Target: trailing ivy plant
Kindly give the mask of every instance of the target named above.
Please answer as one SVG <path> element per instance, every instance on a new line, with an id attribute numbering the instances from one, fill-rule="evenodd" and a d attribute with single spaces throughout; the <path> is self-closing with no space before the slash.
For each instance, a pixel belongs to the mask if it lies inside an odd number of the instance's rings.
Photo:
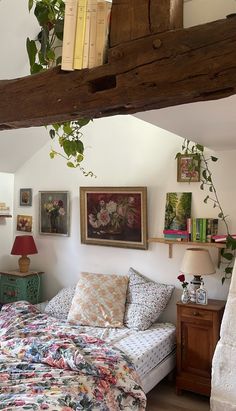
<path id="1" fill-rule="evenodd" d="M 221 250 L 221 254 L 224 259 L 224 274 L 222 278 L 222 285 L 226 279 L 230 279 L 232 274 L 233 266 L 235 258 L 236 246 L 236 241 L 230 233 L 228 223 L 228 216 L 225 214 L 221 204 L 213 178 L 211 169 L 210 164 L 218 161 L 218 157 L 211 156 L 207 157 L 204 152 L 204 148 L 202 145 L 193 143 L 186 139 L 185 139 L 182 145 L 182 152 L 176 153 L 176 159 L 182 154 L 192 154 L 194 159 L 200 159 L 200 189 L 208 191 L 204 199 L 204 203 L 212 202 L 213 208 L 218 208 L 219 212 L 218 214 L 218 218 L 223 221 L 226 231 L 226 248 Z M 190 176 L 189 182 L 191 182 L 191 178 Z"/>
<path id="2" fill-rule="evenodd" d="M 35 39 L 27 38 L 26 45 L 30 66 L 31 75 L 48 69 L 61 63 L 61 55 L 63 35 L 65 4 L 64 0 L 28 0 L 28 8 L 30 13 L 34 5 L 34 14 L 40 26 L 40 30 Z M 62 153 L 52 149 L 50 153 L 50 157 L 60 156 L 66 159 L 68 167 L 75 168 L 79 168 L 85 176 L 94 176 L 93 171 L 86 172 L 81 164 L 84 158 L 84 145 L 82 141 L 83 135 L 81 131 L 82 127 L 89 123 L 92 119 L 80 119 L 78 120 L 58 123 L 47 126 L 51 139 L 58 138 L 59 144 L 63 151 Z"/>

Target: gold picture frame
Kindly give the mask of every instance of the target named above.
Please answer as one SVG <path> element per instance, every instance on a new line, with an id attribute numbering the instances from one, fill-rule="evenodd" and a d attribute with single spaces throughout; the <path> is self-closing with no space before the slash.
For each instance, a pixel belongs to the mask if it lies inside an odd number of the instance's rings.
<path id="1" fill-rule="evenodd" d="M 109 246 L 142 249 L 147 249 L 148 245 L 147 238 L 147 187 L 80 187 L 80 212 L 81 234 L 81 244 L 87 244 Z"/>

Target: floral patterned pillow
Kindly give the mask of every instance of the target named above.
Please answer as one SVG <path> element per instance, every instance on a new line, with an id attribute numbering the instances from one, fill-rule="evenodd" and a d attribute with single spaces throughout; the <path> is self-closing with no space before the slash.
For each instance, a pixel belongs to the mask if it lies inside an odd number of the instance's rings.
<path id="1" fill-rule="evenodd" d="M 126 308 L 124 320 L 124 324 L 129 328 L 137 330 L 145 330 L 151 326 L 158 318 L 168 303 L 174 289 L 174 286 L 155 282 L 148 279 L 132 268 L 130 268 L 128 273 L 129 277 L 128 289 L 127 291 Z"/>
<path id="2" fill-rule="evenodd" d="M 64 288 L 57 293 L 49 302 L 46 307 L 44 311 L 47 314 L 60 319 L 67 319 L 67 318 L 75 292 L 76 286 L 75 286 Z"/>
<path id="3" fill-rule="evenodd" d="M 126 296 L 128 281 L 128 277 L 114 274 L 105 274 L 81 273 L 72 303 L 68 316 L 68 320 L 83 325 L 103 327 L 123 327 L 123 323 L 125 308 Z"/>

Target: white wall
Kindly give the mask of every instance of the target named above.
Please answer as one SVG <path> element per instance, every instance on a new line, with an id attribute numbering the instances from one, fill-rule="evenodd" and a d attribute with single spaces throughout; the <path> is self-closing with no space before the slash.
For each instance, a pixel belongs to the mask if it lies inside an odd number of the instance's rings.
<path id="1" fill-rule="evenodd" d="M 236 0 L 184 0 L 184 27 L 189 27 L 197 25 L 224 18 L 228 15 L 232 13 L 236 13 Z"/>
<path id="2" fill-rule="evenodd" d="M 85 169 L 92 169 L 97 175 L 96 179 L 86 178 L 77 170 L 69 169 L 62 159 L 49 159 L 50 143 L 33 156 L 15 175 L 14 234 L 17 214 L 33 215 L 33 233 L 40 254 L 31 256 L 31 267 L 45 271 L 44 280 L 44 297 L 52 297 L 61 287 L 76 283 L 80 271 L 126 274 L 131 265 L 151 279 L 176 285 L 176 291 L 166 315 L 167 319 L 175 320 L 175 302 L 180 296 L 181 288 L 177 278 L 185 246 L 174 246 L 172 259 L 168 259 L 168 249 L 166 245 L 152 243 L 147 251 L 91 245 L 81 245 L 80 239 L 79 186 L 148 186 L 148 215 L 149 237 L 161 235 L 164 222 L 164 211 L 166 191 L 191 191 L 193 195 L 193 217 L 214 217 L 218 214 L 210 205 L 206 206 L 203 202 L 205 194 L 199 188 L 199 183 L 177 183 L 175 153 L 181 149 L 181 138 L 131 116 L 118 116 L 96 120 L 84 129 L 84 138 L 86 149 Z M 69 190 L 71 200 L 71 232 L 69 237 L 39 235 L 38 228 L 38 190 Z M 226 211 L 233 217 L 233 200 L 235 196 L 229 177 L 233 171 L 233 153 L 225 153 L 215 172 L 216 180 Z M 222 272 L 207 278 L 206 283 L 210 297 L 226 299 L 229 284 L 221 285 Z M 33 207 L 19 207 L 19 190 L 23 187 L 33 187 Z M 17 266 L 17 256 L 9 256 L 4 268 Z M 217 250 L 210 250 L 216 264 Z M 235 230 L 236 218 L 233 229 Z"/>
<path id="3" fill-rule="evenodd" d="M 2 268 L 9 263 L 9 253 L 10 253 L 13 241 L 13 218 L 0 218 L 0 267 Z M 0 173 L 0 202 L 6 204 L 6 206 L 10 207 L 10 212 L 13 213 L 13 206 L 14 184 L 14 175 L 7 173 Z"/>

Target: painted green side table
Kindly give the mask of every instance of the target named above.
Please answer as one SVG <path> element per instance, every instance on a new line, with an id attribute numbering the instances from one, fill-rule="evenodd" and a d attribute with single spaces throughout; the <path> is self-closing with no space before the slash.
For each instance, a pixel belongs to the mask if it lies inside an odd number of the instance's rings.
<path id="1" fill-rule="evenodd" d="M 41 286 L 41 276 L 44 272 L 36 271 L 31 271 L 23 274 L 16 270 L 14 271 L 0 271 L 0 303 L 3 304 L 9 303 L 21 300 L 26 300 L 33 304 L 36 304 L 42 301 L 41 298 L 42 287 Z"/>

